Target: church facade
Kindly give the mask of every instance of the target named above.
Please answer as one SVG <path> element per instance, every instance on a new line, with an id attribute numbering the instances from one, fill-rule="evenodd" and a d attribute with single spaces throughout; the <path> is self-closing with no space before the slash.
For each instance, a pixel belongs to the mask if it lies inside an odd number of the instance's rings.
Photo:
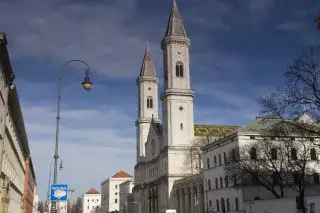
<path id="1" fill-rule="evenodd" d="M 133 190 L 135 201 L 140 203 L 140 212 L 153 213 L 157 213 L 165 209 L 178 209 L 179 203 L 181 204 L 176 194 L 174 185 L 176 181 L 185 178 L 190 175 L 194 171 L 186 171 L 185 160 L 185 156 L 188 151 L 195 140 L 202 137 L 213 136 L 226 132 L 232 131 L 236 127 L 222 126 L 194 125 L 194 115 L 193 104 L 194 92 L 191 87 L 190 69 L 189 67 L 190 59 L 189 54 L 190 40 L 187 35 L 175 0 L 173 2 L 165 35 L 161 43 L 161 47 L 163 52 L 163 58 L 164 90 L 160 98 L 162 105 L 162 119 L 159 118 L 158 100 L 159 102 L 158 89 L 159 79 L 156 74 L 149 48 L 147 46 L 144 55 L 141 70 L 136 82 L 138 89 L 138 118 L 135 123 L 136 127 L 137 146 L 137 156 L 135 168 L 135 186 Z"/>

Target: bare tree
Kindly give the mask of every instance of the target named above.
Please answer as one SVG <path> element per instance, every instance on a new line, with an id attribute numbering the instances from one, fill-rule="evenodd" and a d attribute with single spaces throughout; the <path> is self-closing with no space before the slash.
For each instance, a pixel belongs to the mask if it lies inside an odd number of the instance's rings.
<path id="1" fill-rule="evenodd" d="M 293 65 L 290 65 L 284 74 L 285 80 L 284 85 L 275 92 L 261 100 L 262 105 L 261 114 L 263 119 L 272 119 L 276 118 L 282 121 L 276 125 L 282 125 L 291 126 L 290 130 L 291 134 L 296 131 L 305 135 L 309 134 L 317 136 L 320 136 L 320 128 L 315 124 L 319 121 L 320 111 L 320 47 L 310 47 L 303 55 L 294 60 Z M 312 119 L 306 120 L 309 122 L 291 122 L 302 118 L 300 117 L 305 114 L 311 115 Z M 283 134 L 283 129 L 279 129 L 281 134 Z"/>
<path id="2" fill-rule="evenodd" d="M 200 171 L 200 170 L 202 167 L 202 153 L 201 148 L 206 145 L 213 141 L 213 137 L 209 136 L 204 136 L 206 137 L 201 137 L 194 139 L 194 140 L 191 145 L 186 151 L 185 154 L 184 163 L 185 167 L 184 168 L 184 173 L 188 175 L 192 175 L 196 173 L 196 171 Z"/>
<path id="3" fill-rule="evenodd" d="M 287 166 L 293 174 L 294 180 L 292 184 L 288 184 L 289 187 L 297 191 L 299 195 L 299 202 L 302 212 L 306 212 L 304 200 L 306 193 L 310 191 L 310 179 L 317 169 L 318 163 L 317 157 L 313 157 L 317 152 L 320 146 L 320 129 L 318 123 L 320 114 L 320 47 L 309 47 L 301 56 L 294 60 L 293 64 L 289 66 L 287 70 L 284 74 L 285 80 L 284 84 L 277 91 L 266 97 L 262 98 L 262 106 L 261 115 L 266 124 L 271 120 L 277 121 L 268 127 L 264 135 L 271 133 L 282 140 L 285 149 L 280 149 L 287 157 Z M 298 150 L 295 158 L 290 157 L 293 153 L 290 152 L 293 150 Z"/>

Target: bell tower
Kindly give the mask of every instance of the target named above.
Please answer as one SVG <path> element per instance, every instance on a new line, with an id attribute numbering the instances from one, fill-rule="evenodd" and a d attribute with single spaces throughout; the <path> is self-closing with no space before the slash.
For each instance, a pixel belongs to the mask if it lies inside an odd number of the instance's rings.
<path id="1" fill-rule="evenodd" d="M 157 77 L 149 48 L 147 43 L 145 53 L 143 58 L 141 70 L 139 75 L 136 81 L 138 89 L 138 118 L 135 123 L 136 127 L 137 143 L 136 141 L 137 157 L 137 162 L 144 162 L 145 152 L 145 147 L 144 145 L 147 139 L 152 118 L 158 121 L 158 88 L 159 78 Z"/>
<path id="2" fill-rule="evenodd" d="M 193 104 L 194 91 L 190 87 L 189 53 L 190 41 L 186 33 L 178 8 L 176 1 L 174 0 L 173 3 L 165 35 L 162 41 L 161 46 L 163 51 L 164 65 L 164 92 L 161 97 L 163 113 L 163 121 L 164 143 L 169 146 L 186 146 L 191 144 L 194 138 L 194 127 Z"/>

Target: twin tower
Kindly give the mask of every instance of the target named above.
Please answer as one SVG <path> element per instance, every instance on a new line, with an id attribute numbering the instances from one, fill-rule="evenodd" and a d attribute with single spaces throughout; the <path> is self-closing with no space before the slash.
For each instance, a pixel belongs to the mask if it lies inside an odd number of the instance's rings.
<path id="1" fill-rule="evenodd" d="M 163 52 L 163 63 L 164 85 L 164 90 L 160 97 L 162 102 L 162 123 L 159 118 L 158 103 L 159 99 L 158 94 L 158 89 L 159 79 L 156 74 L 150 51 L 148 45 L 146 48 L 139 77 L 137 78 L 138 96 L 138 119 L 136 120 L 137 136 L 137 163 L 145 161 L 146 152 L 145 145 L 148 139 L 149 132 L 151 121 L 159 124 L 161 135 L 158 136 L 156 141 L 164 143 L 162 147 L 171 146 L 173 147 L 190 145 L 194 137 L 194 127 L 193 104 L 194 91 L 190 87 L 189 53 L 190 41 L 187 35 L 175 0 L 173 0 L 171 11 L 165 35 L 161 43 L 161 48 Z"/>

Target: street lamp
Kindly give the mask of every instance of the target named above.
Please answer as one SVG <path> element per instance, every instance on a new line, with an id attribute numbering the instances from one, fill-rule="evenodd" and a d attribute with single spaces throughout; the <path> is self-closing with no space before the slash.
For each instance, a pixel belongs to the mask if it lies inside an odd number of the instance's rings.
<path id="1" fill-rule="evenodd" d="M 57 184 L 58 165 L 59 153 L 59 137 L 60 117 L 60 105 L 61 97 L 62 77 L 62 72 L 67 65 L 71 63 L 76 62 L 82 63 L 85 67 L 85 75 L 84 79 L 81 83 L 82 86 L 85 91 L 89 91 L 93 88 L 93 84 L 90 80 L 89 76 L 90 68 L 88 64 L 85 61 L 81 60 L 71 60 L 63 64 L 63 65 L 59 71 L 58 82 L 58 89 L 57 106 L 56 127 L 56 137 L 55 144 L 54 165 L 54 175 L 53 184 Z M 56 206 L 56 202 L 52 202 L 51 209 L 51 213 L 56 213 L 57 211 Z M 63 168 L 62 163 L 60 163 L 60 168 Z"/>

